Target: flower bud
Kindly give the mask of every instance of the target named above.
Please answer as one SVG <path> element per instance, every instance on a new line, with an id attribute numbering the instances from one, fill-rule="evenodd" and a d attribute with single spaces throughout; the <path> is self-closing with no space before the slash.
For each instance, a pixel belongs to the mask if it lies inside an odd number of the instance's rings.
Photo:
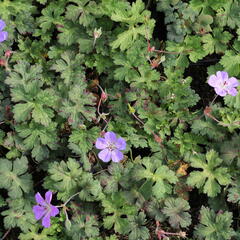
<path id="1" fill-rule="evenodd" d="M 105 137 L 104 136 L 106 132 L 105 131 L 101 131 L 100 134 L 101 137 Z"/>
<path id="2" fill-rule="evenodd" d="M 0 66 L 6 66 L 6 61 L 4 59 L 0 59 Z"/>
<path id="3" fill-rule="evenodd" d="M 212 109 L 211 107 L 207 106 L 204 110 L 204 114 L 207 116 L 211 115 Z"/>
<path id="4" fill-rule="evenodd" d="M 98 39 L 102 34 L 102 32 L 101 28 L 97 29 L 95 27 L 94 31 L 93 36 L 94 34 L 94 39 Z"/>
<path id="5" fill-rule="evenodd" d="M 161 137 L 154 133 L 153 132 L 154 138 L 154 140 L 158 143 L 162 143 L 162 141 Z"/>
<path id="6" fill-rule="evenodd" d="M 148 52 L 154 52 L 155 50 L 155 46 L 151 47 L 149 44 L 147 51 L 148 49 Z"/>
<path id="7" fill-rule="evenodd" d="M 103 102 L 107 100 L 108 96 L 107 93 L 103 92 L 101 94 L 101 99 Z"/>
<path id="8" fill-rule="evenodd" d="M 9 58 L 12 54 L 12 51 L 10 50 L 6 50 L 5 55 L 5 57 Z"/>
<path id="9" fill-rule="evenodd" d="M 186 232 L 180 231 L 179 234 L 180 237 L 185 238 L 186 238 L 187 235 Z"/>

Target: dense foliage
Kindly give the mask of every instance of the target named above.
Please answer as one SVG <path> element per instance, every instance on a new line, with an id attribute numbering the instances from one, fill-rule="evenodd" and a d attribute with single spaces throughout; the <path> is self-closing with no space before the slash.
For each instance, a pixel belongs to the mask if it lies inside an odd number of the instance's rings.
<path id="1" fill-rule="evenodd" d="M 230 77 L 240 78 L 240 0 L 133 0 L 1 0 L 0 5 L 0 19 L 7 25 L 0 28 L 0 215 L 0 236 L 4 239 L 37 240 L 115 240 L 119 239 L 140 240 L 154 239 L 227 240 L 240 238 L 239 221 L 240 187 L 240 95 L 237 91 L 237 82 L 233 82 L 232 88 L 219 94 L 219 85 L 213 88 L 208 79 L 218 71 L 227 72 Z M 116 147 L 120 152 L 116 159 L 112 154 L 112 159 L 99 155 L 99 149 L 106 149 L 94 143 L 102 141 L 105 132 L 113 132 L 126 141 L 126 147 Z M 46 214 L 51 214 L 51 223 L 41 224 Z M 47 205 L 48 213 L 43 209 Z"/>

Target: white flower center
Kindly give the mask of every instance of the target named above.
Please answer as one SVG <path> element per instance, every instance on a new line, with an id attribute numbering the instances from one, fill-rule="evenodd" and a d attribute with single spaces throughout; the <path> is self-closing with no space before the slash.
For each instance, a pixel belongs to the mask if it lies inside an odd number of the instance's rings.
<path id="1" fill-rule="evenodd" d="M 114 143 L 110 142 L 108 142 L 108 146 L 107 147 L 109 151 L 112 151 L 116 149 L 116 147 Z"/>
<path id="2" fill-rule="evenodd" d="M 45 209 L 45 214 L 52 212 L 51 211 L 51 205 L 49 204 L 45 201 L 44 207 Z"/>
<path id="3" fill-rule="evenodd" d="M 225 81 L 220 85 L 223 90 L 224 88 L 224 90 L 228 88 L 228 83 L 229 82 Z"/>

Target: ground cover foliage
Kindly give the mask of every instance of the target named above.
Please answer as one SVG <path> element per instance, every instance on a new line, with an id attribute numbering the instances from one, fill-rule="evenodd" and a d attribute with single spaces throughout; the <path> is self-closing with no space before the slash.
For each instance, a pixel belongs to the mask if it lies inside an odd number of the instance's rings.
<path id="1" fill-rule="evenodd" d="M 225 71 L 232 77 L 240 78 L 240 0 L 133 0 L 1 0 L 0 5 L 0 17 L 6 24 L 7 40 L 0 43 L 0 186 L 0 237 L 6 239 L 35 240 L 66 240 L 70 239 L 109 240 L 123 239 L 136 240 L 156 239 L 223 240 L 240 239 L 239 220 L 240 188 L 240 151 L 240 94 L 215 97 L 214 89 L 207 83 L 209 76 L 219 71 Z M 127 142 L 123 161 L 105 163 L 98 158 L 99 151 L 95 146 L 96 140 L 108 131 L 112 131 Z M 35 219 L 32 209 L 36 203 L 34 197 L 38 191 L 43 197 L 47 191 L 53 192 L 51 205 L 59 207 L 60 214 L 51 218 L 51 227 L 45 228 Z"/>

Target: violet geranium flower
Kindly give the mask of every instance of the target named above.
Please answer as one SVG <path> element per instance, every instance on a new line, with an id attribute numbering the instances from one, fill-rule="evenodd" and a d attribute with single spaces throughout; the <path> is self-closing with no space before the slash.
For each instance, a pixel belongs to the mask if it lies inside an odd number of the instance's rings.
<path id="1" fill-rule="evenodd" d="M 113 162 L 118 162 L 122 160 L 123 158 L 123 153 L 119 150 L 125 150 L 126 146 L 126 141 L 122 138 L 117 138 L 116 134 L 113 132 L 106 132 L 104 136 L 104 138 L 98 138 L 95 144 L 96 148 L 103 150 L 98 153 L 98 157 L 104 162 L 108 162 L 112 159 Z"/>
<path id="2" fill-rule="evenodd" d="M 59 209 L 55 206 L 51 205 L 52 196 L 52 192 L 51 191 L 47 191 L 45 194 L 45 201 L 39 192 L 35 195 L 36 202 L 39 204 L 32 207 L 34 208 L 32 209 L 35 216 L 36 220 L 38 220 L 42 219 L 42 226 L 46 228 L 50 227 L 51 223 L 50 222 L 50 217 L 53 217 L 59 214 Z"/>
<path id="3" fill-rule="evenodd" d="M 7 40 L 8 34 L 9 33 L 5 31 L 1 31 L 5 28 L 6 25 L 4 21 L 0 19 L 0 42 L 2 42 L 6 40 Z"/>
<path id="4" fill-rule="evenodd" d="M 239 84 L 238 80 L 234 77 L 228 77 L 228 73 L 223 71 L 219 71 L 215 74 L 217 75 L 211 75 L 208 81 L 208 84 L 213 87 L 214 87 L 215 93 L 221 96 L 225 96 L 228 94 L 235 96 L 237 95 L 237 90 L 236 88 Z"/>

